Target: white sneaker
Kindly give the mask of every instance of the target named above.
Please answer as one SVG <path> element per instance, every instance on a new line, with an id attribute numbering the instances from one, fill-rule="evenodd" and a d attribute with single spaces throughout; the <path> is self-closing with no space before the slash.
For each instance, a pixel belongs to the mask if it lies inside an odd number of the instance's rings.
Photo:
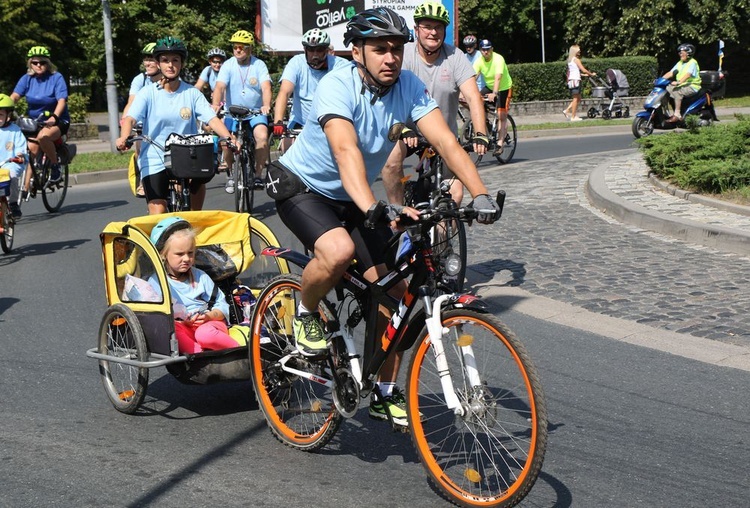
<path id="1" fill-rule="evenodd" d="M 575 122 L 582 121 L 582 118 L 577 116 L 570 118 L 571 123 L 572 122 Z"/>
<path id="2" fill-rule="evenodd" d="M 234 184 L 234 180 L 230 177 L 227 181 L 225 188 L 225 192 L 231 194 L 235 192 Z"/>

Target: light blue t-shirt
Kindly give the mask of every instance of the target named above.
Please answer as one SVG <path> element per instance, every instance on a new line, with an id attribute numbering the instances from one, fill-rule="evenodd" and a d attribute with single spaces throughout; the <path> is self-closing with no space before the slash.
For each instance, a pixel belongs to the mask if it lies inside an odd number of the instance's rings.
<path id="1" fill-rule="evenodd" d="M 168 278 L 172 302 L 181 304 L 186 308 L 188 315 L 199 311 L 210 300 L 215 284 L 206 272 L 192 266 L 193 282 L 192 284 L 189 279 L 183 282 Z M 218 287 L 216 300 L 212 308 L 220 310 L 224 315 L 227 321 L 229 317 L 229 307 L 224 294 Z M 161 293 L 161 289 L 156 275 L 152 275 L 148 281 L 154 289 Z"/>
<path id="2" fill-rule="evenodd" d="M 159 144 L 163 146 L 170 133 L 187 134 L 197 134 L 197 121 L 207 123 L 216 116 L 213 110 L 203 94 L 193 86 L 180 81 L 180 87 L 173 93 L 167 92 L 159 84 L 145 87 L 137 93 L 127 115 L 143 123 L 143 132 Z M 139 162 L 142 178 L 164 171 L 164 155 L 162 151 L 150 143 L 142 142 L 140 151 Z"/>
<path id="3" fill-rule="evenodd" d="M 475 50 L 473 54 L 466 54 L 473 67 L 474 63 L 480 58 L 482 58 L 480 50 Z M 477 77 L 476 79 L 479 90 L 482 90 L 485 86 L 485 81 L 483 76 L 481 73 L 477 73 Z"/>
<path id="4" fill-rule="evenodd" d="M 27 141 L 20 128 L 14 123 L 10 123 L 8 126 L 0 128 L 0 163 L 14 157 L 21 155 L 26 161 L 27 155 Z M 8 162 L 2 165 L 2 168 L 9 169 L 11 173 L 11 178 L 16 178 L 20 177 L 24 169 L 25 163 Z"/>
<path id="5" fill-rule="evenodd" d="M 260 109 L 263 104 L 262 99 L 261 84 L 266 81 L 271 81 L 266 64 L 252 55 L 249 65 L 240 66 L 235 56 L 229 59 L 222 65 L 216 80 L 226 84 L 225 102 L 228 107 L 232 105 L 241 105 L 251 109 Z"/>
<path id="6" fill-rule="evenodd" d="M 144 71 L 134 77 L 132 81 L 130 86 L 129 95 L 136 95 L 141 89 L 147 85 L 155 83 Z"/>
<path id="7" fill-rule="evenodd" d="M 289 120 L 289 124 L 296 123 L 300 125 L 305 125 L 310 109 L 315 91 L 321 78 L 334 69 L 350 65 L 349 60 L 331 55 L 327 55 L 328 68 L 324 70 L 315 70 L 308 65 L 305 54 L 300 54 L 291 58 L 284 69 L 280 81 L 286 80 L 294 84 L 293 102 Z"/>
<path id="8" fill-rule="evenodd" d="M 213 93 L 218 76 L 218 72 L 214 71 L 211 65 L 209 65 L 204 68 L 199 77 L 199 80 L 203 80 L 204 82 L 208 83 L 211 90 Z"/>
<path id="9" fill-rule="evenodd" d="M 402 129 L 395 124 L 403 124 L 410 120 L 416 121 L 438 106 L 429 95 L 424 84 L 410 71 L 402 71 L 399 79 L 386 95 L 371 105 L 372 93 L 362 87 L 362 80 L 355 65 L 351 64 L 328 73 L 319 83 L 319 93 L 315 94 L 307 123 L 296 141 L 279 161 L 296 175 L 313 191 L 329 198 L 341 201 L 352 201 L 342 185 L 339 169 L 319 120 L 328 115 L 333 115 L 351 120 L 358 135 L 358 147 L 362 153 L 365 163 L 367 179 L 370 185 L 375 181 L 400 135 Z M 395 135 L 393 140 L 389 139 L 389 131 Z"/>

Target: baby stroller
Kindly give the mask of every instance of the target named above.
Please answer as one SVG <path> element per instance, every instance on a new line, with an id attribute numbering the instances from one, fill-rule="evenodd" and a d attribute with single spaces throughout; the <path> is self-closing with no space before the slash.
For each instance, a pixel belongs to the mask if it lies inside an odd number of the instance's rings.
<path id="1" fill-rule="evenodd" d="M 603 119 L 607 120 L 613 117 L 629 117 L 629 108 L 620 98 L 627 96 L 629 92 L 629 85 L 626 77 L 620 70 L 614 69 L 608 69 L 606 72 L 606 80 L 597 76 L 595 77 L 588 76 L 592 86 L 592 97 L 596 98 L 609 99 L 609 102 L 603 101 L 600 104 L 600 110 L 592 106 L 588 111 L 588 118 L 594 118 L 601 113 Z"/>

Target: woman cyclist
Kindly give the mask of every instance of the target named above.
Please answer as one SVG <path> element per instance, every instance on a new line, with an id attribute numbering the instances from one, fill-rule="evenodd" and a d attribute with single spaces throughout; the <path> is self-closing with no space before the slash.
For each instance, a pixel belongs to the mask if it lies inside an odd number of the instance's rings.
<path id="1" fill-rule="evenodd" d="M 211 91 L 213 94 L 220 68 L 226 59 L 226 54 L 221 48 L 213 48 L 207 52 L 207 58 L 209 65 L 204 68 L 199 77 L 195 85 L 196 88 L 202 91 L 207 83 Z"/>
<path id="2" fill-rule="evenodd" d="M 34 46 L 27 52 L 27 73 L 20 78 L 11 96 L 16 104 L 21 97 L 26 97 L 29 117 L 36 119 L 45 115 L 44 125 L 35 137 L 38 143 L 30 143 L 29 147 L 33 156 L 37 156 L 40 147 L 48 160 L 53 161 L 48 185 L 52 186 L 60 181 L 62 177 L 56 151 L 55 142 L 68 132 L 70 121 L 67 104 L 68 91 L 65 79 L 51 62 L 49 49 L 42 46 Z M 28 191 L 28 184 L 24 181 L 24 189 Z"/>
<path id="3" fill-rule="evenodd" d="M 177 38 L 167 37 L 158 41 L 154 50 L 154 56 L 158 62 L 163 78 L 154 86 L 145 87 L 137 94 L 127 116 L 123 118 L 121 134 L 116 143 L 119 150 L 127 150 L 126 142 L 136 122 L 143 122 L 143 133 L 153 139 L 155 143 L 164 146 L 167 136 L 173 132 L 184 135 L 197 133 L 197 120 L 206 123 L 220 136 L 230 138 L 230 133 L 217 117 L 205 97 L 194 87 L 183 82 L 180 78 L 180 73 L 185 64 L 188 53 L 184 43 Z M 169 182 L 164 163 L 164 153 L 154 143 L 144 143 L 139 156 L 139 166 L 150 214 L 166 213 Z M 191 209 L 201 210 L 205 196 L 205 179 L 195 179 L 190 181 Z"/>

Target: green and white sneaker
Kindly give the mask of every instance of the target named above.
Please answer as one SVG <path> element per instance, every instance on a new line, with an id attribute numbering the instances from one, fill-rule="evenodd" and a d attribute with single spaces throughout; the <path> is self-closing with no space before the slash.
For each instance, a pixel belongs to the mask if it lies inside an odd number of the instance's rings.
<path id="1" fill-rule="evenodd" d="M 302 355 L 310 357 L 324 355 L 327 351 L 327 345 L 324 330 L 318 313 L 314 313 L 303 316 L 295 316 L 293 323 L 293 330 L 297 349 Z"/>
<path id="2" fill-rule="evenodd" d="M 399 389 L 394 387 L 392 395 L 383 398 L 384 404 L 374 399 L 370 401 L 369 416 L 374 419 L 383 420 L 388 420 L 388 414 L 389 412 L 394 424 L 405 427 L 409 426 L 408 425 L 406 406 L 406 401 L 403 394 Z"/>

